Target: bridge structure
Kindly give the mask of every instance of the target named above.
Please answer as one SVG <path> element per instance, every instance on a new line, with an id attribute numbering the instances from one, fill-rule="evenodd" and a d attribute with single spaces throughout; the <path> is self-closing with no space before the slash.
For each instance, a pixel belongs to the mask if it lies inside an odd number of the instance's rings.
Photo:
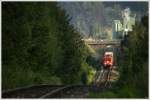
<path id="1" fill-rule="evenodd" d="M 120 47 L 121 41 L 122 40 L 101 40 L 87 39 L 82 39 L 85 43 L 86 44 L 92 47 L 93 48 L 104 48 L 108 46 L 109 45 L 113 46 L 114 47 Z"/>

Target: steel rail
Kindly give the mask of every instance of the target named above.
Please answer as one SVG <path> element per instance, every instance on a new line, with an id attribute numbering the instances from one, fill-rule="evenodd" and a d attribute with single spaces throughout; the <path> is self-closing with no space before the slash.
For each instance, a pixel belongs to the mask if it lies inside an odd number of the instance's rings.
<path id="1" fill-rule="evenodd" d="M 96 77 L 94 84 L 98 83 L 100 87 L 101 86 L 106 87 L 109 82 L 111 75 L 111 74 L 113 67 L 111 69 L 107 70 L 102 70 L 101 73 L 97 73 L 99 74 L 98 77 Z M 102 84 L 104 81 L 104 85 Z M 98 82 L 97 83 L 97 81 L 98 81 Z"/>
<path id="2" fill-rule="evenodd" d="M 112 68 L 108 70 L 107 79 L 106 77 L 105 87 L 106 87 L 110 79 L 111 73 L 113 66 L 112 67 Z"/>
<path id="3" fill-rule="evenodd" d="M 47 86 L 51 86 L 47 84 L 42 84 L 40 85 L 31 85 L 22 87 L 18 87 L 13 89 L 2 90 L 2 94 L 13 92 L 17 91 L 30 89 L 40 87 Z"/>
<path id="4" fill-rule="evenodd" d="M 65 86 L 60 88 L 59 88 L 49 92 L 41 96 L 40 98 L 46 98 L 51 96 L 55 94 L 56 93 L 60 92 L 65 89 L 73 87 L 74 86 Z"/>
<path id="5" fill-rule="evenodd" d="M 21 95 L 23 95 L 28 92 L 25 91 L 29 91 L 30 94 L 31 91 L 35 91 L 36 96 L 37 94 L 36 98 L 40 98 L 41 97 L 45 95 L 51 91 L 52 91 L 62 88 L 67 87 L 65 86 L 59 86 L 55 85 L 51 86 L 53 85 L 41 84 L 43 85 L 34 85 L 22 87 L 13 89 L 6 90 L 2 92 L 2 98 L 19 98 L 14 95 L 18 94 L 20 92 Z M 44 95 L 42 93 L 42 96 L 38 94 L 40 92 L 36 90 L 40 90 L 39 89 L 44 92 L 45 92 Z M 22 98 L 34 98 L 29 96 L 30 97 L 25 96 L 27 97 L 19 97 Z M 10 97 L 13 96 L 15 97 Z"/>

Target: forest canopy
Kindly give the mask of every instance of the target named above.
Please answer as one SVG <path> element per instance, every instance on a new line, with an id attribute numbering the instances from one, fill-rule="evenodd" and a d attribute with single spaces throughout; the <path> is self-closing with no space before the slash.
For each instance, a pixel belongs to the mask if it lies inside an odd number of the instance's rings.
<path id="1" fill-rule="evenodd" d="M 69 20 L 68 16 L 63 9 L 62 9 L 54 2 L 47 2 L 43 3 L 33 2 L 2 2 L 2 88 L 11 88 L 28 85 L 35 84 L 56 84 L 54 85 L 66 84 L 81 83 L 80 77 L 83 72 L 81 66 L 84 61 L 86 55 L 84 51 L 85 47 L 80 35 L 73 27 L 73 26 L 69 24 Z"/>

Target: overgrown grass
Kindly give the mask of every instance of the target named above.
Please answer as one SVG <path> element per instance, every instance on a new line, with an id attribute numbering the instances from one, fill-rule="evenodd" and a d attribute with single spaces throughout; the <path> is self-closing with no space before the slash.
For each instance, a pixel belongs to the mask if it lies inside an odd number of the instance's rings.
<path id="1" fill-rule="evenodd" d="M 8 68 L 8 66 L 6 67 L 7 66 L 3 66 L 2 77 L 3 77 L 2 79 L 3 89 L 9 89 L 19 87 L 30 85 L 42 84 L 61 85 L 62 83 L 59 77 L 53 76 L 52 76 L 45 71 L 41 71 L 43 70 L 35 72 L 34 72 L 31 70 L 27 69 L 23 69 L 15 66 L 16 67 L 10 66 L 13 68 Z"/>
<path id="2" fill-rule="evenodd" d="M 89 97 L 92 98 L 140 98 L 140 94 L 139 94 L 137 89 L 131 87 L 125 86 L 124 87 L 116 89 L 114 89 L 102 92 L 96 92 L 90 91 Z"/>

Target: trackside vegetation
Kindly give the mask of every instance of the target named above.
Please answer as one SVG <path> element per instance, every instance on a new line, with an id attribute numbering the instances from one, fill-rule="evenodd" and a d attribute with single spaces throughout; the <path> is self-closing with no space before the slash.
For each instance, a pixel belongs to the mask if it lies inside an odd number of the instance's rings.
<path id="1" fill-rule="evenodd" d="M 58 6 L 56 2 L 39 2 L 41 3 L 35 2 L 2 2 L 2 87 L 3 89 L 19 87 L 28 85 L 43 84 L 59 85 L 74 84 L 82 84 L 82 73 L 86 73 L 90 77 L 93 75 L 90 71 L 93 69 L 86 63 L 87 51 L 86 47 L 83 41 L 81 40 L 82 38 L 78 32 L 74 29 L 72 25 L 69 24 L 70 18 L 65 12 L 65 11 Z M 91 80 L 90 78 L 89 83 L 90 85 Z"/>
<path id="2" fill-rule="evenodd" d="M 120 79 L 112 89 L 101 93 L 90 92 L 90 97 L 107 98 L 148 98 L 148 16 L 146 15 L 142 17 L 141 22 L 136 22 L 136 23 L 132 32 L 130 32 L 128 36 L 125 36 L 125 38 L 123 42 L 122 43 L 121 54 L 118 59 L 119 69 L 120 75 Z"/>

